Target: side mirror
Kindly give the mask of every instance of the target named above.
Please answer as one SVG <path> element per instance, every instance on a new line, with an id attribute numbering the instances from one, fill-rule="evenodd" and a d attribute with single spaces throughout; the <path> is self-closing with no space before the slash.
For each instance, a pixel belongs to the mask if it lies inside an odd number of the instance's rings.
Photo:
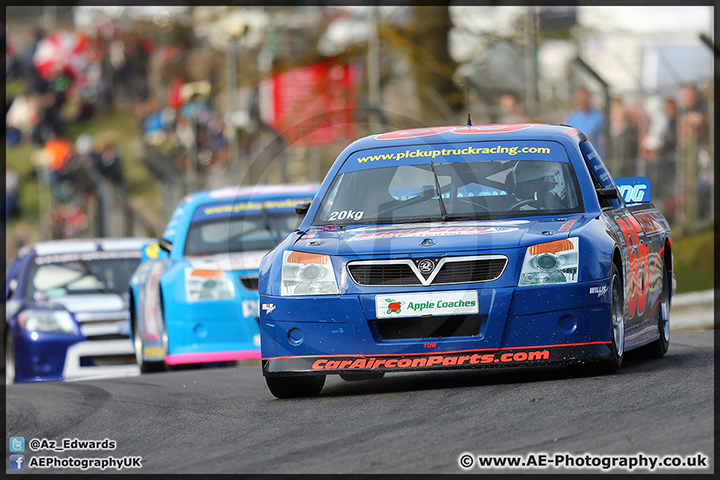
<path id="1" fill-rule="evenodd" d="M 141 260 L 142 262 L 155 260 L 164 259 L 169 257 L 169 250 L 161 247 L 163 244 L 163 240 L 158 240 L 158 243 L 154 242 L 146 245 L 142 248 L 142 253 Z M 164 240 L 166 248 L 171 248 L 171 243 Z"/>
<path id="2" fill-rule="evenodd" d="M 172 243 L 166 239 L 162 238 L 161 237 L 158 241 L 158 246 L 159 244 L 160 249 L 168 253 L 170 253 L 172 249 Z"/>
<path id="3" fill-rule="evenodd" d="M 311 202 L 304 202 L 302 203 L 298 203 L 295 208 L 296 213 L 299 215 L 305 215 L 308 211 L 311 204 Z"/>
<path id="4" fill-rule="evenodd" d="M 601 189 L 596 189 L 597 194 L 600 198 L 609 199 L 617 199 L 618 197 L 618 191 L 614 188 L 603 188 Z"/>

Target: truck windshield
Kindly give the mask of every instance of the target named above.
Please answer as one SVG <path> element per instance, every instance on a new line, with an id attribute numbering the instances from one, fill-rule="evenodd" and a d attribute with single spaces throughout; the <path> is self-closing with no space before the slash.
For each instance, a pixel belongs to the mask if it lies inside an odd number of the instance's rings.
<path id="1" fill-rule="evenodd" d="M 463 220 L 508 218 L 522 216 L 576 213 L 584 210 L 576 175 L 570 163 L 544 160 L 509 160 L 505 161 L 458 161 L 441 163 L 434 161 L 435 175 L 430 164 L 400 165 L 351 171 L 337 176 L 328 190 L 313 221 L 314 225 L 376 224 L 428 221 L 441 221 L 441 212 L 436 183 L 437 178 L 448 220 Z"/>
<path id="2" fill-rule="evenodd" d="M 31 266 L 28 277 L 28 283 L 25 293 L 25 298 L 33 298 L 34 293 L 40 291 L 51 297 L 70 295 L 106 293 L 124 294 L 128 291 L 130 278 L 140 262 L 140 251 L 135 252 L 127 252 L 127 258 L 99 259 L 95 260 L 83 259 L 78 254 L 76 259 L 65 261 L 57 261 L 49 262 L 47 257 L 37 257 Z M 114 254 L 120 254 L 125 252 L 110 252 Z"/>
<path id="3" fill-rule="evenodd" d="M 252 251 L 270 250 L 290 233 L 297 228 L 302 218 L 293 212 L 273 213 L 267 212 L 236 217 L 207 220 L 192 223 L 188 231 L 184 254 L 190 256 L 199 256 Z"/>

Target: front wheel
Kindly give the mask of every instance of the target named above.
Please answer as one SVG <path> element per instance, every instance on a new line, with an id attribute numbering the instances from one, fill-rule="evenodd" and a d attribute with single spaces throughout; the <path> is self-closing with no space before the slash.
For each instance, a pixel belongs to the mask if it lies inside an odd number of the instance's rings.
<path id="1" fill-rule="evenodd" d="M 324 386 L 326 375 L 319 375 L 317 376 L 276 377 L 265 377 L 266 383 L 271 393 L 278 398 L 292 398 L 318 395 Z"/>
<path id="2" fill-rule="evenodd" d="M 14 342 L 13 337 L 11 332 L 8 332 L 5 345 L 5 365 L 6 385 L 14 384 L 16 381 L 15 356 L 14 347 Z"/>
<path id="3" fill-rule="evenodd" d="M 619 272 L 616 266 L 613 264 L 611 272 L 611 313 L 610 318 L 612 342 L 611 347 L 611 354 L 609 358 L 595 365 L 597 373 L 608 374 L 614 373 L 621 367 L 624 356 L 625 327 L 624 322 L 624 309 L 623 292 Z"/>
<path id="4" fill-rule="evenodd" d="M 164 362 L 149 362 L 144 360 L 143 355 L 144 344 L 141 333 L 136 322 L 133 325 L 133 340 L 136 362 L 140 370 L 141 374 L 151 373 L 163 371 L 165 368 Z"/>

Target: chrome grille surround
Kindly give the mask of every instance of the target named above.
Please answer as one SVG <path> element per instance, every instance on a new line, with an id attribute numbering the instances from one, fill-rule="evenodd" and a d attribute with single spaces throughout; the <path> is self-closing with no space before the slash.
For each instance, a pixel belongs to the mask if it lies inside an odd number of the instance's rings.
<path id="1" fill-rule="evenodd" d="M 426 278 L 422 274 L 413 260 L 408 258 L 375 260 L 360 260 L 348 262 L 347 269 L 350 277 L 356 284 L 364 286 L 397 286 L 420 285 L 424 286 L 487 282 L 495 280 L 501 277 L 507 267 L 508 259 L 506 255 L 473 255 L 469 256 L 445 257 L 440 258 L 433 272 Z M 488 270 L 488 275 L 481 279 L 472 278 L 474 268 L 482 268 L 483 264 Z M 388 281 L 393 283 L 372 283 L 372 275 L 383 277 L 390 277 Z M 466 275 L 471 278 L 452 281 L 456 278 L 445 278 L 454 274 L 451 272 L 457 272 L 461 275 Z M 361 267 L 375 268 L 377 272 L 373 274 L 368 268 L 365 272 L 359 271 Z M 440 277 L 440 281 L 435 282 L 436 277 Z M 463 273 L 463 269 L 471 271 Z M 393 281 L 394 277 L 399 281 Z"/>

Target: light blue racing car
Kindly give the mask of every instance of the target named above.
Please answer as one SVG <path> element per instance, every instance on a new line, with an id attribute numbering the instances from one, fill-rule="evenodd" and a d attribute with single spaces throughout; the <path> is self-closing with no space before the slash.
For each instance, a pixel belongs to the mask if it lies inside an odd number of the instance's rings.
<path id="1" fill-rule="evenodd" d="M 143 374 L 177 365 L 260 359 L 260 345 L 258 291 L 258 270 L 261 258 L 279 242 L 296 229 L 302 218 L 296 212 L 296 205 L 311 202 L 319 186 L 311 184 L 233 187 L 195 193 L 184 198 L 176 208 L 159 242 L 144 246 L 142 261 L 130 280 L 131 333 L 137 362 Z"/>

